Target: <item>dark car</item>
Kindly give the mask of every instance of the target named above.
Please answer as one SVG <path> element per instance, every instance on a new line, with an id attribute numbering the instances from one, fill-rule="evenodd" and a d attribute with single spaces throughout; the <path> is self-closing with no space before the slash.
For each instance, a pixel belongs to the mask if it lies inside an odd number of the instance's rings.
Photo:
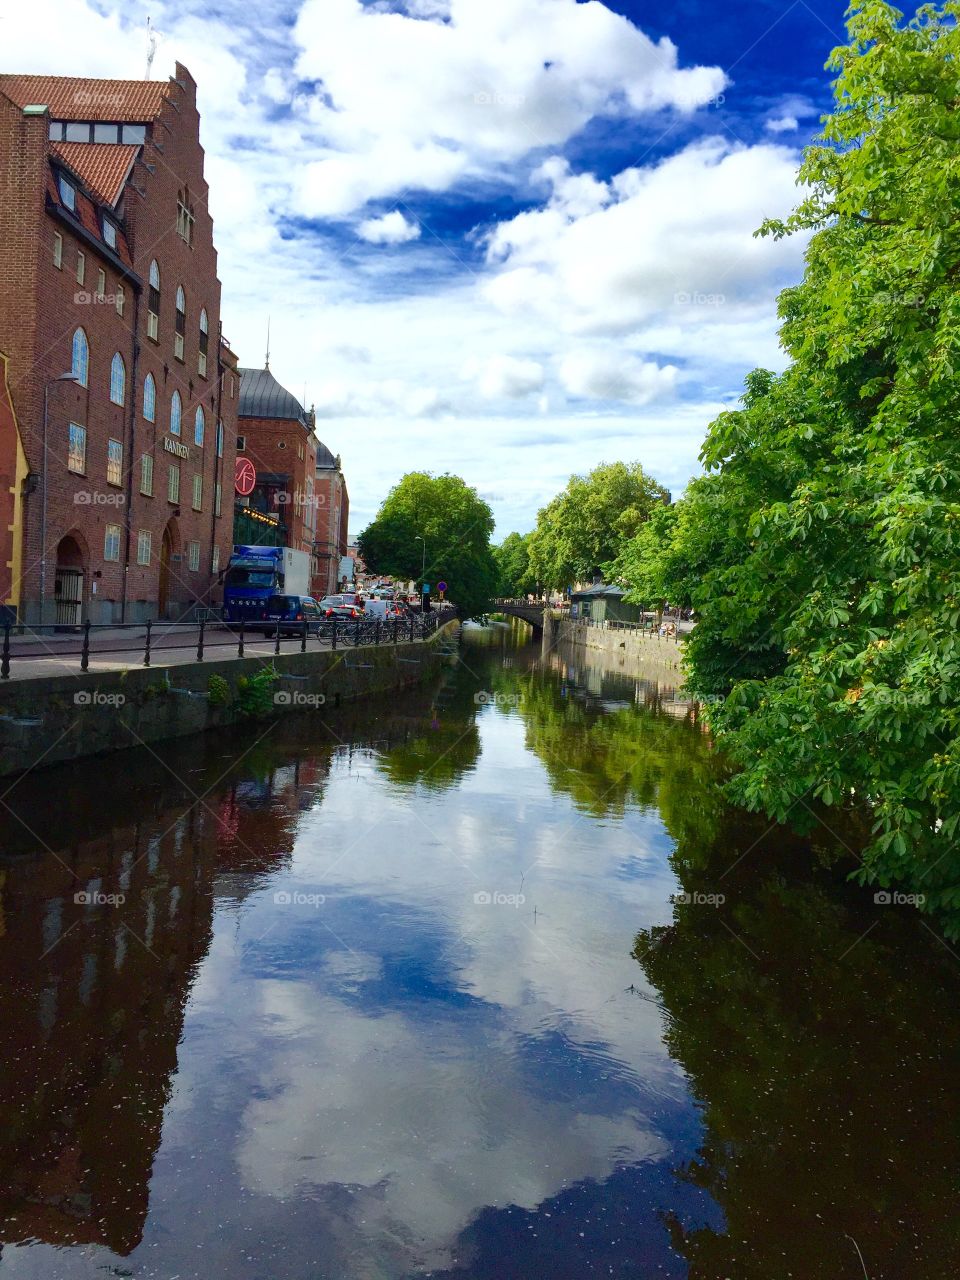
<path id="1" fill-rule="evenodd" d="M 281 635 L 301 635 L 305 620 L 309 629 L 314 629 L 323 616 L 317 601 L 311 597 L 288 595 L 275 595 L 268 598 L 263 628 L 264 635 L 275 636 L 279 625 Z"/>

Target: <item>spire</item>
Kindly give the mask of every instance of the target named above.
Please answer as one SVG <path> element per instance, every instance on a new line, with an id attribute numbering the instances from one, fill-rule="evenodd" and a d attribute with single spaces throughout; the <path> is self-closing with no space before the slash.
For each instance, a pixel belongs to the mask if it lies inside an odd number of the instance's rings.
<path id="1" fill-rule="evenodd" d="M 265 370 L 269 371 L 270 347 L 270 318 L 268 315 L 267 330 L 267 338 L 265 364 Z"/>

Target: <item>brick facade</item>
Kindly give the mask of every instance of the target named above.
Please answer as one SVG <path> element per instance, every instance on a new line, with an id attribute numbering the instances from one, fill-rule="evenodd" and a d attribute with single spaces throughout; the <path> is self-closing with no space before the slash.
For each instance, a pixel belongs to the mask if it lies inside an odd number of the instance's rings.
<path id="1" fill-rule="evenodd" d="M 25 488 L 21 616 L 30 621 L 41 620 L 112 622 L 188 616 L 194 605 L 220 601 L 219 574 L 231 555 L 238 376 L 235 359 L 220 336 L 220 286 L 204 175 L 195 82 L 180 64 L 169 83 L 72 80 L 67 78 L 0 76 L 0 348 L 9 353 L 9 376 L 30 472 Z M 111 120 L 119 127 L 115 145 L 50 139 L 58 121 L 89 122 Z M 58 379 L 74 364 L 74 335 L 82 328 L 88 349 L 86 386 Z M 159 269 L 158 326 L 155 335 L 148 320 L 152 263 Z M 123 403 L 111 401 L 111 376 L 117 354 L 123 362 Z M 85 430 L 85 461 L 69 454 L 71 423 Z M 149 374 L 155 388 L 155 421 L 146 417 L 145 382 Z M 143 132 L 143 142 L 124 144 L 119 126 L 129 123 Z M 206 315 L 206 371 L 201 371 L 201 309 Z M 175 392 L 180 399 L 180 434 L 172 429 L 171 408 Z M 142 458 L 152 459 L 152 493 L 146 493 Z M 168 487 L 170 466 L 179 467 L 179 499 Z M 80 608 L 65 607 L 79 581 Z M 202 410 L 202 441 L 197 426 L 197 409 Z M 64 196 L 61 175 L 73 190 Z M 185 307 L 176 309 L 179 288 Z"/>
<path id="2" fill-rule="evenodd" d="M 283 545 L 311 554 L 311 593 L 318 598 L 337 590 L 340 555 L 344 554 L 349 506 L 346 487 L 339 460 L 316 438 L 314 413 L 305 409 L 295 397 L 278 383 L 268 369 L 242 369 L 242 384 L 238 418 L 238 433 L 243 442 L 243 453 L 256 467 L 257 483 L 248 503 L 252 508 L 278 517 L 283 527 Z"/>

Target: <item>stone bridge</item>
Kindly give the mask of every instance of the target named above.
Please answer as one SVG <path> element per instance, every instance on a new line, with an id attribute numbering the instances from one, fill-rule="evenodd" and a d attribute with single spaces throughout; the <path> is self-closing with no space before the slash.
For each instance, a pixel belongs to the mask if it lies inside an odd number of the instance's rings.
<path id="1" fill-rule="evenodd" d="M 545 606 L 533 604 L 526 601 L 508 600 L 499 599 L 491 602 L 490 612 L 507 616 L 520 618 L 531 625 L 537 635 L 543 634 Z"/>

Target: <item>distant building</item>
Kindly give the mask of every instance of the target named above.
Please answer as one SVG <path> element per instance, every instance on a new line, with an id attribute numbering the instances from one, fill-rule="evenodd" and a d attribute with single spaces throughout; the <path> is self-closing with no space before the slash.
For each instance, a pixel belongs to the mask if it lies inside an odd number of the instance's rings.
<path id="1" fill-rule="evenodd" d="M 596 624 L 614 622 L 638 622 L 641 618 L 641 607 L 624 601 L 625 591 L 617 586 L 598 583 L 584 589 L 572 591 L 570 598 L 572 618 L 591 621 Z"/>
<path id="2" fill-rule="evenodd" d="M 22 483 L 22 556 L 17 587 L 5 592 L 25 620 L 77 625 L 84 617 L 101 623 L 185 616 L 197 605 L 215 603 L 231 544 L 237 392 L 236 361 L 220 334 L 220 289 L 199 132 L 195 81 L 179 63 L 166 83 L 0 74 L 0 350 L 6 351 L 8 396 L 15 406 L 28 471 Z M 3 421 L 3 476 L 14 453 L 7 420 Z"/>
<path id="3" fill-rule="evenodd" d="M 238 420 L 238 457 L 249 459 L 256 471 L 255 487 L 247 499 L 238 500 L 245 508 L 278 519 L 280 543 L 312 555 L 312 593 L 319 597 L 337 589 L 340 558 L 346 549 L 348 497 L 340 462 L 315 435 L 315 417 L 273 376 L 268 363 L 262 369 L 242 368 Z"/>

